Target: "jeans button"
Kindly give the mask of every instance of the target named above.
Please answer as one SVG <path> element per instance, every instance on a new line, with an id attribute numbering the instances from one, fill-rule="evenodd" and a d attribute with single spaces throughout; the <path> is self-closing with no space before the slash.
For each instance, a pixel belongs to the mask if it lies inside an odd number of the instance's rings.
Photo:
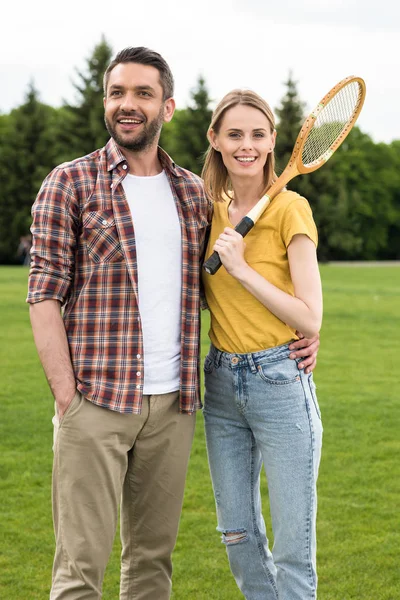
<path id="1" fill-rule="evenodd" d="M 235 356 L 235 358 L 234 356 L 231 360 L 231 364 L 236 365 L 238 364 L 239 360 L 239 358 Z"/>

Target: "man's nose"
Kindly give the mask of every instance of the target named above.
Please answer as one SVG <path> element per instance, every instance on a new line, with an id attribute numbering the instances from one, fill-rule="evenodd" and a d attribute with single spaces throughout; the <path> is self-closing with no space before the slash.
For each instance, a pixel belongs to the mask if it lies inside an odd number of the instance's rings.
<path id="1" fill-rule="evenodd" d="M 124 96 L 122 100 L 120 108 L 125 112 L 129 112 L 137 109 L 138 106 L 137 101 L 135 94 L 129 92 L 124 95 Z"/>

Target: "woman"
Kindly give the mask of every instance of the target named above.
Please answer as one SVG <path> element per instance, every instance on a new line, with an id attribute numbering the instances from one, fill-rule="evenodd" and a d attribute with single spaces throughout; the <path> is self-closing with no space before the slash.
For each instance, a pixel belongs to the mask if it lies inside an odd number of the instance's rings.
<path id="1" fill-rule="evenodd" d="M 211 317 L 210 337 L 212 344 L 205 362 L 205 403 L 204 412 L 208 453 L 218 518 L 218 528 L 226 545 L 230 566 L 238 586 L 247 600 L 303 600 L 316 598 L 316 483 L 321 451 L 322 427 L 312 376 L 299 369 L 297 362 L 289 359 L 289 343 L 297 338 L 296 329 L 309 338 L 319 332 L 322 318 L 322 293 L 316 253 L 317 233 L 308 202 L 293 191 L 281 190 L 244 240 L 233 228 L 256 203 L 276 178 L 274 167 L 275 124 L 273 115 L 267 103 L 254 92 L 236 89 L 224 97 L 215 110 L 208 134 L 210 144 L 202 174 L 207 192 L 215 202 L 211 233 L 206 258 L 216 249 L 224 266 L 213 276 L 204 273 L 204 286 Z M 262 462 L 267 476 L 274 544 L 270 553 L 261 506 L 259 486 Z"/>

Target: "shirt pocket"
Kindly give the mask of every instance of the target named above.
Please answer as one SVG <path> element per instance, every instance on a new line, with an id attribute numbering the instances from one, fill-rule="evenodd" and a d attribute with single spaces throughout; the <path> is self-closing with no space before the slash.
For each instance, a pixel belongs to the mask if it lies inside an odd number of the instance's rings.
<path id="1" fill-rule="evenodd" d="M 103 210 L 103 211 L 90 212 L 83 214 L 82 222 L 83 224 L 83 233 L 87 250 L 91 260 L 96 263 L 106 263 L 121 262 L 124 258 L 112 210 Z"/>
<path id="2" fill-rule="evenodd" d="M 207 232 L 208 234 L 208 223 L 206 219 L 196 219 L 192 218 L 190 219 L 186 218 L 185 221 L 187 236 L 188 249 L 189 253 L 200 257 L 204 255 L 205 248 L 206 242 L 208 239 Z"/>

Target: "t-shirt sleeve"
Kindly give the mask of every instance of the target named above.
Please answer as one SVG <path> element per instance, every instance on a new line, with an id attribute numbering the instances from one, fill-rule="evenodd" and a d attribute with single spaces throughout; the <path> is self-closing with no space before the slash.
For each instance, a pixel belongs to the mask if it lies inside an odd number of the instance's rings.
<path id="1" fill-rule="evenodd" d="M 318 242 L 318 232 L 313 217 L 311 208 L 307 200 L 303 197 L 299 196 L 288 205 L 283 216 L 281 227 L 282 238 L 287 249 L 292 239 L 295 234 L 306 234 L 313 242 L 317 248 Z"/>

